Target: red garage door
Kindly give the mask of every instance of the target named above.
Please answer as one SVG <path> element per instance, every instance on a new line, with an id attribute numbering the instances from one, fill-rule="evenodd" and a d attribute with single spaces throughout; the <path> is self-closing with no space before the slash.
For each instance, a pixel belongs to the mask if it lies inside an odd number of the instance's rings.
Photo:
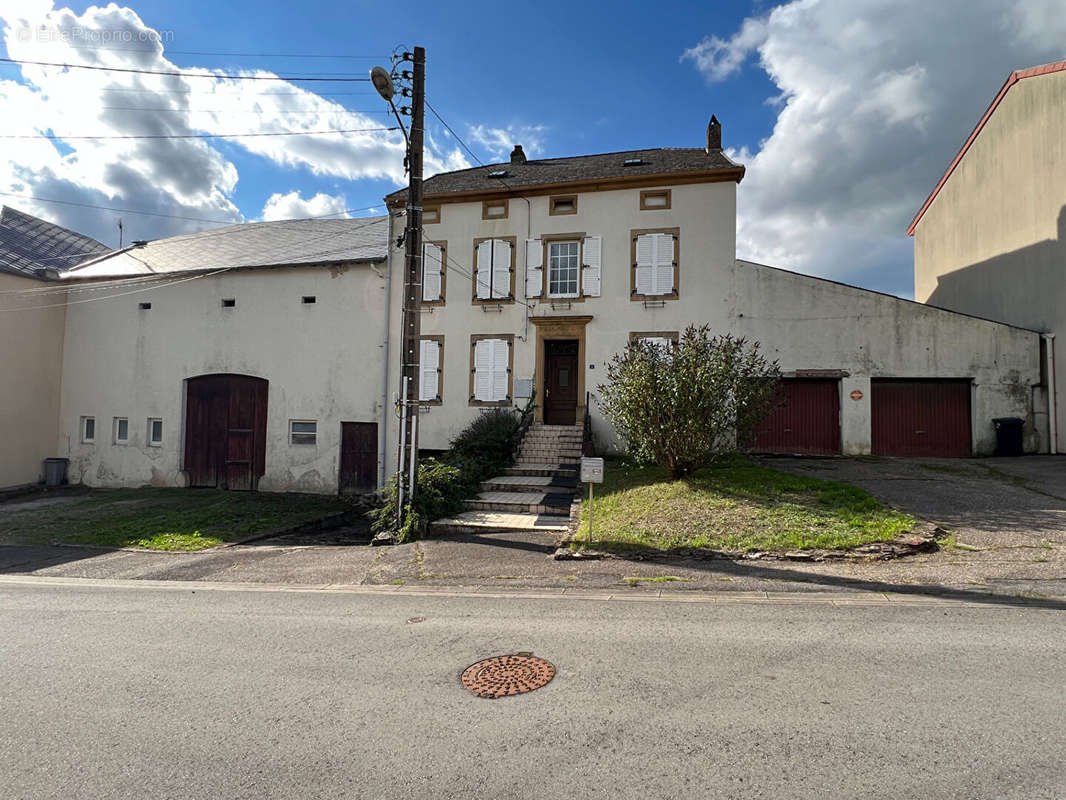
<path id="1" fill-rule="evenodd" d="M 971 380 L 904 380 L 874 379 L 871 386 L 872 452 L 876 455 L 916 457 L 968 457 L 972 455 L 971 434 Z"/>
<path id="2" fill-rule="evenodd" d="M 766 453 L 831 455 L 840 453 L 839 384 L 838 380 L 816 379 L 783 379 L 779 386 L 775 410 L 756 430 L 754 451 Z"/>

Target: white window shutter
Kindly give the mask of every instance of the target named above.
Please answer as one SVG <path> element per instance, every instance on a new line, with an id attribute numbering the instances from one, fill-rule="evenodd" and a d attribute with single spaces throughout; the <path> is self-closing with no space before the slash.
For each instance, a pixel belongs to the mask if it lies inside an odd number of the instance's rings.
<path id="1" fill-rule="evenodd" d="M 423 246 L 423 255 L 422 300 L 432 302 L 442 300 L 443 250 L 440 246 L 427 241 Z"/>
<path id="2" fill-rule="evenodd" d="M 584 238 L 583 247 L 584 257 L 583 280 L 583 293 L 587 296 L 599 297 L 601 293 L 601 264 L 602 236 L 590 236 Z"/>
<path id="3" fill-rule="evenodd" d="M 493 239 L 480 242 L 477 248 L 476 281 L 476 298 L 481 299 L 489 299 L 491 292 L 490 284 L 492 272 Z"/>
<path id="4" fill-rule="evenodd" d="M 439 399 L 439 342 L 432 340 L 422 340 L 420 344 L 420 379 L 419 400 L 424 401 L 431 401 Z"/>
<path id="5" fill-rule="evenodd" d="M 655 259 L 655 294 L 669 294 L 675 292 L 674 279 L 674 264 L 675 242 L 672 234 L 656 234 L 657 243 Z"/>
<path id="6" fill-rule="evenodd" d="M 640 295 L 650 295 L 655 293 L 655 234 L 645 234 L 637 237 L 636 244 L 636 292 Z"/>
<path id="7" fill-rule="evenodd" d="M 493 340 L 487 339 L 476 340 L 474 356 L 474 399 L 480 401 L 491 401 L 493 384 Z"/>
<path id="8" fill-rule="evenodd" d="M 512 246 L 510 242 L 498 239 L 493 241 L 492 293 L 491 298 L 508 298 L 510 294 L 512 253 L 511 255 Z"/>
<path id="9" fill-rule="evenodd" d="M 491 340 L 492 346 L 492 400 L 499 401 L 507 399 L 508 395 L 508 381 L 509 355 L 510 344 L 505 340 L 497 339 Z"/>
<path id="10" fill-rule="evenodd" d="M 541 296 L 543 288 L 543 249 L 541 239 L 528 239 L 526 243 L 526 295 L 527 299 Z"/>

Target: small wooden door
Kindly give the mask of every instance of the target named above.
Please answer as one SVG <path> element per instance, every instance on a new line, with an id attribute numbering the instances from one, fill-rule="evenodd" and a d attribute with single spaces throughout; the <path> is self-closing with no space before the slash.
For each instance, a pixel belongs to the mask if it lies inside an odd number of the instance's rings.
<path id="1" fill-rule="evenodd" d="M 375 491 L 377 487 L 377 439 L 378 427 L 376 423 L 354 422 L 341 422 L 342 431 L 339 482 L 339 492 L 344 493 L 362 493 Z"/>
<path id="2" fill-rule="evenodd" d="M 544 422 L 550 425 L 575 425 L 578 402 L 578 340 L 548 340 L 545 345 Z"/>
<path id="3" fill-rule="evenodd" d="M 188 475 L 190 487 L 212 487 L 239 490 L 256 490 L 259 478 L 265 473 L 265 451 L 268 384 L 266 380 L 249 376 L 225 374 L 201 376 L 187 380 L 186 410 L 185 469 Z"/>

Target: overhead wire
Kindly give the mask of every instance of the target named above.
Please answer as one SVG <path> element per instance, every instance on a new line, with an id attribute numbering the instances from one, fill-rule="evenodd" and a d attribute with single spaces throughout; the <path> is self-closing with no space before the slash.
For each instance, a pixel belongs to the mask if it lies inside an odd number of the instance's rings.
<path id="1" fill-rule="evenodd" d="M 55 141 L 88 140 L 161 140 L 237 138 L 319 135 L 387 132 L 399 130 L 398 126 L 354 129 L 334 129 L 307 131 L 259 132 L 212 134 L 152 134 L 130 135 L 93 135 L 33 134 L 0 134 L 0 139 L 43 139 Z"/>
<path id="2" fill-rule="evenodd" d="M 0 63 L 58 67 L 66 69 L 75 69 L 189 78 L 210 78 L 218 80 L 246 80 L 302 82 L 347 82 L 370 83 L 370 77 L 330 77 L 293 75 L 285 76 L 242 75 L 229 73 L 192 72 L 177 70 L 152 70 L 91 65 L 17 59 L 0 57 Z"/>
<path id="3" fill-rule="evenodd" d="M 23 306 L 7 308 L 0 308 L 0 313 L 67 307 L 87 303 L 118 298 L 156 289 L 188 282 L 202 278 L 211 277 L 229 271 L 234 268 L 226 267 L 207 273 L 199 273 L 195 275 L 173 280 L 160 286 L 149 286 L 102 297 L 94 297 L 79 299 L 63 303 L 31 306 Z"/>

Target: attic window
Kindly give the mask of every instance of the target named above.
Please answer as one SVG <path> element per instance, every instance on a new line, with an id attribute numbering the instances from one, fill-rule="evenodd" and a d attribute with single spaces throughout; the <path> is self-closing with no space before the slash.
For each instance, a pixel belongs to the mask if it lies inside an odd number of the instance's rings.
<path id="1" fill-rule="evenodd" d="M 316 304 L 317 300 L 316 296 L 302 296 L 302 304 Z"/>
<path id="2" fill-rule="evenodd" d="M 489 178 L 500 179 L 507 177 L 508 174 L 508 170 L 495 170 L 489 172 L 488 175 Z"/>
<path id="3" fill-rule="evenodd" d="M 439 223 L 441 220 L 441 214 L 440 205 L 435 206 L 425 206 L 423 210 L 423 224 L 428 224 Z"/>
<path id="4" fill-rule="evenodd" d="M 221 301 L 221 306 L 224 308 L 230 308 L 235 307 L 236 303 L 235 298 L 223 298 Z"/>
<path id="5" fill-rule="evenodd" d="M 568 195 L 564 196 L 550 197 L 550 204 L 549 215 L 565 215 L 577 213 L 577 195 Z"/>
<path id="6" fill-rule="evenodd" d="M 500 199 L 498 200 L 489 200 L 483 201 L 482 220 L 500 219 L 504 219 L 508 218 L 508 199 Z"/>
<path id="7" fill-rule="evenodd" d="M 139 305 L 140 310 L 149 310 L 153 307 L 151 302 L 141 302 Z"/>
<path id="8" fill-rule="evenodd" d="M 625 159 L 623 165 L 626 167 L 643 165 L 645 163 L 643 159 L 639 157 Z"/>

